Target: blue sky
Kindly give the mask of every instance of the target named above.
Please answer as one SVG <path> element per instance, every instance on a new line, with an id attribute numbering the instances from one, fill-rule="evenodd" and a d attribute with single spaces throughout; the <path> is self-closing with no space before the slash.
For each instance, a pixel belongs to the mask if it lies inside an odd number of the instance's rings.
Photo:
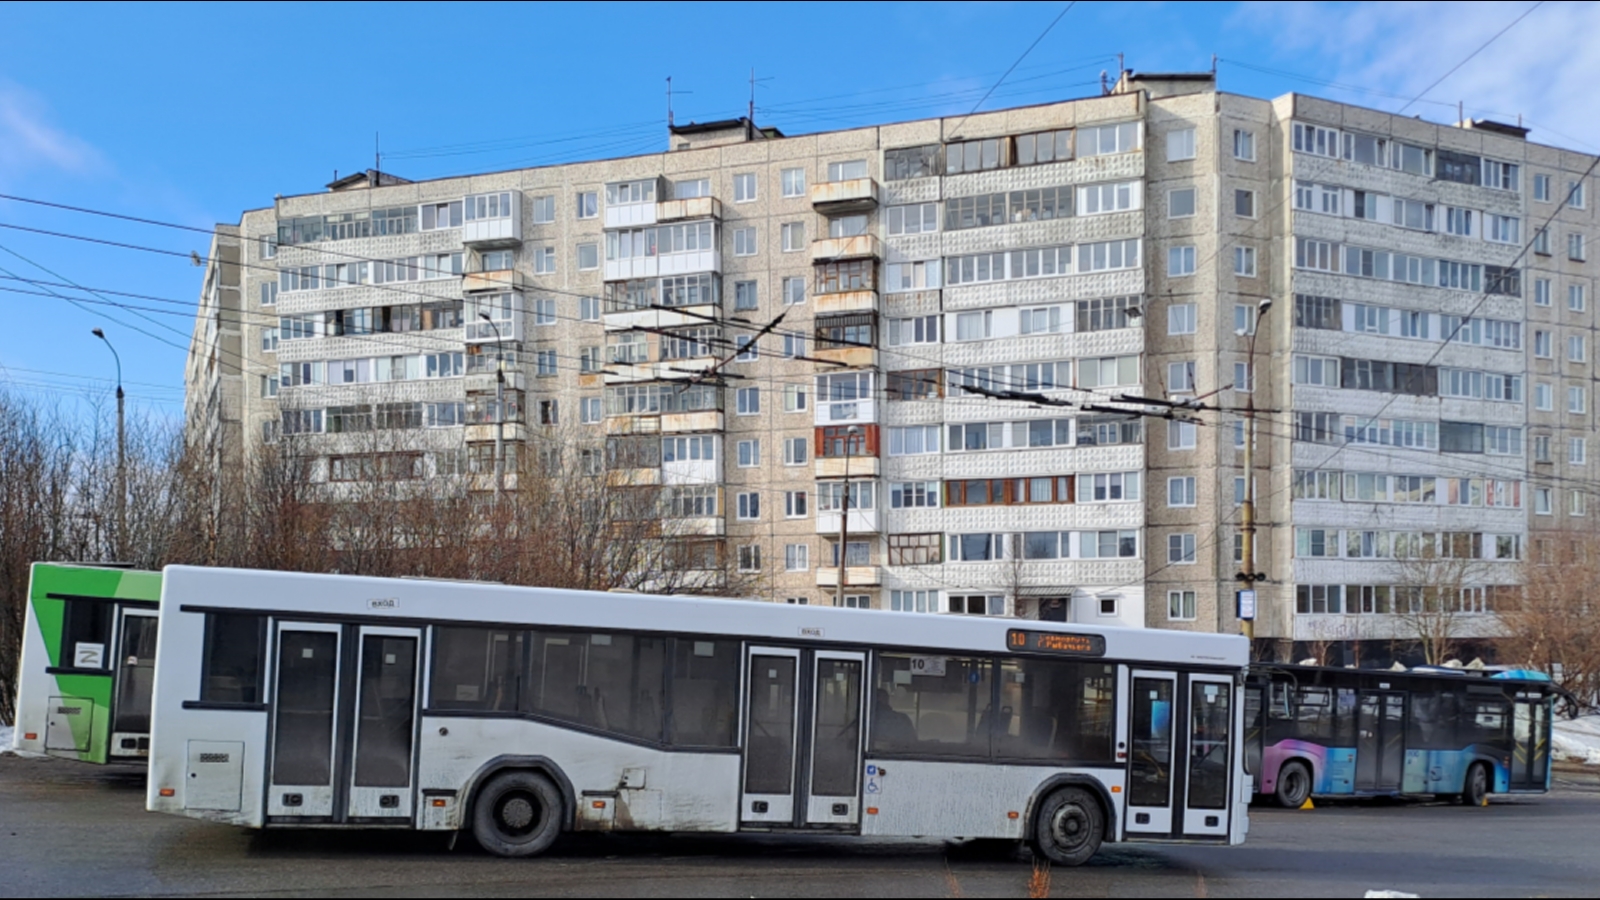
<path id="1" fill-rule="evenodd" d="M 371 165 L 375 132 L 381 135 L 386 169 L 415 179 L 665 149 L 665 76 L 673 75 L 678 122 L 743 115 L 755 67 L 757 119 L 791 134 L 968 111 L 1061 9 L 1063 3 L 754 3 L 736 4 L 132 4 L 0 3 L 0 192 L 205 228 L 286 194 L 316 191 L 334 175 Z M 1217 54 L 1222 89 L 1267 97 L 1297 90 L 1393 110 L 1424 88 L 1534 3 L 1457 4 L 1446 18 L 1423 3 L 1078 3 L 984 105 L 984 109 L 1092 95 L 1120 51 L 1136 70 L 1205 70 Z M 131 403 L 157 413 L 181 409 L 183 362 L 202 271 L 185 259 L 0 228 L 0 384 L 77 409 L 109 390 L 113 361 L 89 330 L 103 327 L 121 352 Z M 1591 87 L 1600 77 L 1600 4 L 1546 3 L 1410 110 L 1432 120 L 1453 121 L 1458 99 L 1477 115 L 1526 116 L 1537 140 L 1600 153 L 1600 104 Z M 207 249 L 204 234 L 121 222 L 0 200 L 0 222 L 185 253 Z M 48 290 L 7 276 L 145 295 L 154 300 L 49 287 L 72 297 L 145 306 L 137 312 L 15 292 Z"/>

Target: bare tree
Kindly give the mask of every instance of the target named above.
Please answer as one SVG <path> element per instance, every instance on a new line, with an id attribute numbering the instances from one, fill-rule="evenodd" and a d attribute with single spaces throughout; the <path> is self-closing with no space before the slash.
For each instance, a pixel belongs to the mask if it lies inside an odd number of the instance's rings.
<path id="1" fill-rule="evenodd" d="M 1426 665 L 1440 665 L 1459 656 L 1464 639 L 1489 636 L 1482 633 L 1482 624 L 1494 622 L 1486 616 L 1488 608 L 1488 571 L 1470 545 L 1473 534 L 1441 534 L 1439 548 L 1426 548 L 1417 556 L 1397 562 L 1397 575 L 1394 599 L 1398 643 L 1419 652 Z"/>
<path id="2" fill-rule="evenodd" d="M 1584 533 L 1570 536 L 1558 554 L 1548 558 L 1530 558 L 1522 564 L 1524 589 L 1519 602 L 1511 602 L 1512 592 L 1501 593 L 1506 599 L 1499 611 L 1505 634 L 1501 647 L 1502 661 L 1542 671 L 1588 706 L 1600 705 L 1600 615 L 1595 598 L 1600 595 L 1600 536 Z"/>

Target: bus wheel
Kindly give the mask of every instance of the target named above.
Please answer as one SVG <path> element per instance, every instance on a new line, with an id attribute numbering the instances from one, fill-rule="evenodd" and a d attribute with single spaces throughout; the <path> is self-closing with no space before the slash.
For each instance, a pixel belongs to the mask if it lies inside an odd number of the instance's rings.
<path id="1" fill-rule="evenodd" d="M 1034 845 L 1037 852 L 1054 864 L 1079 867 L 1093 857 L 1100 847 L 1104 837 L 1105 817 L 1099 801 L 1086 790 L 1078 788 L 1063 788 L 1052 793 L 1043 803 L 1036 818 Z"/>
<path id="2" fill-rule="evenodd" d="M 1463 805 L 1475 807 L 1487 805 L 1487 796 L 1489 792 L 1489 779 L 1487 767 L 1481 763 L 1476 763 L 1470 766 L 1464 780 L 1463 789 L 1460 795 L 1460 800 Z"/>
<path id="3" fill-rule="evenodd" d="M 546 776 L 530 771 L 511 771 L 494 776 L 479 792 L 474 804 L 472 827 L 474 836 L 483 848 L 496 855 L 506 857 L 526 857 L 541 853 L 553 843 L 561 829 L 562 796 L 555 786 Z"/>
<path id="4" fill-rule="evenodd" d="M 1305 764 L 1299 761 L 1290 761 L 1281 768 L 1277 778 L 1275 795 L 1277 803 L 1283 808 L 1298 809 L 1304 805 L 1311 795 L 1311 775 Z"/>

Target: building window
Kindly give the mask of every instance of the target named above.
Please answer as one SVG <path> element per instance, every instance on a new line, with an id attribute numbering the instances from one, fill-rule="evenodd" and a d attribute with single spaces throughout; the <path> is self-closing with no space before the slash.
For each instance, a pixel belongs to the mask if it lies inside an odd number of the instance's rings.
<path id="1" fill-rule="evenodd" d="M 1570 311 L 1579 312 L 1584 312 L 1586 308 L 1586 293 L 1585 286 L 1581 284 L 1569 285 L 1568 298 L 1568 306 Z"/>
<path id="2" fill-rule="evenodd" d="M 785 438 L 782 443 L 783 449 L 783 463 L 787 466 L 805 465 L 808 461 L 808 439 L 802 438 Z"/>
<path id="3" fill-rule="evenodd" d="M 738 547 L 738 569 L 742 572 L 758 572 L 761 568 L 761 549 L 759 545 L 746 545 Z"/>
<path id="4" fill-rule="evenodd" d="M 760 519 L 760 492 L 743 492 L 736 495 L 736 519 L 747 521 Z"/>
<path id="5" fill-rule="evenodd" d="M 260 304 L 263 306 L 272 306 L 276 304 L 277 297 L 279 289 L 279 284 L 275 281 L 261 283 L 260 289 Z"/>
<path id="6" fill-rule="evenodd" d="M 1249 190 L 1237 189 L 1235 193 L 1235 214 L 1240 217 L 1255 219 L 1255 193 Z"/>
<path id="7" fill-rule="evenodd" d="M 559 424 L 559 405 L 557 399 L 539 400 L 539 417 L 541 425 L 552 426 Z"/>
<path id="8" fill-rule="evenodd" d="M 1192 591 L 1168 591 L 1168 620 L 1173 621 L 1192 621 L 1197 618 L 1196 601 L 1196 593 Z"/>
<path id="9" fill-rule="evenodd" d="M 1535 515 L 1552 515 L 1552 488 L 1534 488 L 1533 493 L 1533 507 Z"/>
<path id="10" fill-rule="evenodd" d="M 603 417 L 602 402 L 600 396 L 580 398 L 580 419 L 582 424 L 597 424 L 601 422 Z"/>
<path id="11" fill-rule="evenodd" d="M 1197 307 L 1193 304 L 1174 304 L 1168 307 L 1168 335 L 1180 335 L 1195 334 L 1197 327 Z"/>
<path id="12" fill-rule="evenodd" d="M 1167 389 L 1169 393 L 1187 393 L 1195 390 L 1195 361 L 1179 361 L 1168 364 L 1168 380 Z"/>
<path id="13" fill-rule="evenodd" d="M 1234 333 L 1239 336 L 1247 336 L 1255 333 L 1256 327 L 1257 307 L 1247 304 L 1234 304 Z"/>
<path id="14" fill-rule="evenodd" d="M 758 305 L 757 281 L 740 281 L 735 283 L 735 310 L 755 310 Z"/>
<path id="15" fill-rule="evenodd" d="M 1194 188 L 1185 188 L 1168 191 L 1168 218 L 1172 219 L 1192 217 L 1196 212 L 1196 192 Z"/>
<path id="16" fill-rule="evenodd" d="M 791 384 L 784 387 L 784 412 L 788 413 L 803 412 L 808 409 L 808 393 L 806 385 L 799 385 Z"/>
<path id="17" fill-rule="evenodd" d="M 1553 390 L 1549 383 L 1535 383 L 1534 398 L 1536 410 L 1541 411 L 1553 411 Z"/>
<path id="18" fill-rule="evenodd" d="M 1534 331 L 1534 353 L 1537 358 L 1545 358 L 1547 359 L 1552 357 L 1552 333 L 1547 331 L 1539 330 Z"/>
<path id="19" fill-rule="evenodd" d="M 1549 307 L 1552 302 L 1552 292 L 1550 279 L 1536 279 L 1534 284 L 1535 288 L 1534 301 L 1537 306 Z"/>
<path id="20" fill-rule="evenodd" d="M 1257 276 L 1256 261 L 1256 249 L 1251 247 L 1234 247 L 1234 270 L 1236 275 L 1243 277 L 1253 277 Z"/>
<path id="21" fill-rule="evenodd" d="M 887 209 L 885 215 L 888 235 L 895 236 L 924 233 L 932 233 L 938 231 L 938 205 L 933 202 L 913 205 L 894 206 Z"/>
<path id="22" fill-rule="evenodd" d="M 1572 489 L 1569 493 L 1569 515 L 1575 517 L 1581 517 L 1586 515 L 1586 495 L 1581 491 Z"/>
<path id="23" fill-rule="evenodd" d="M 1000 168 L 1004 163 L 1002 156 L 1002 141 L 996 137 L 962 142 L 950 143 L 945 146 L 946 162 L 945 173 L 949 175 Z"/>
<path id="24" fill-rule="evenodd" d="M 1233 130 L 1233 152 L 1235 159 L 1252 162 L 1256 161 L 1255 138 L 1253 132 L 1237 129 Z"/>
<path id="25" fill-rule="evenodd" d="M 579 297 L 579 320 L 584 321 L 599 321 L 601 316 L 601 297 Z"/>
<path id="26" fill-rule="evenodd" d="M 890 609 L 893 611 L 911 613 L 939 613 L 939 596 L 937 591 L 910 591 L 892 590 L 890 594 Z"/>
<path id="27" fill-rule="evenodd" d="M 1253 393 L 1253 372 L 1250 362 L 1234 362 L 1234 368 L 1233 391 L 1241 393 Z"/>
<path id="28" fill-rule="evenodd" d="M 756 175 L 752 173 L 743 173 L 734 175 L 734 198 L 736 203 L 750 202 L 757 199 L 757 188 Z"/>
<path id="29" fill-rule="evenodd" d="M 805 249 L 804 222 L 794 222 L 781 224 L 782 252 L 795 252 Z"/>
<path id="30" fill-rule="evenodd" d="M 734 229 L 734 250 L 735 256 L 754 256 L 757 252 L 757 246 L 756 229 L 752 227 Z"/>
<path id="31" fill-rule="evenodd" d="M 1193 275 L 1196 269 L 1196 248 L 1192 246 L 1178 246 L 1169 248 L 1168 257 L 1168 277 L 1180 277 Z"/>
<path id="32" fill-rule="evenodd" d="M 552 245 L 534 250 L 534 270 L 536 274 L 554 274 L 556 270 L 556 250 Z"/>
<path id="33" fill-rule="evenodd" d="M 805 491 L 785 492 L 785 517 L 790 518 L 805 518 L 808 514 L 808 505 L 809 493 Z"/>
<path id="34" fill-rule="evenodd" d="M 1572 465 L 1582 465 L 1586 464 L 1586 438 L 1576 437 L 1569 439 L 1569 457 L 1568 462 Z"/>
<path id="35" fill-rule="evenodd" d="M 760 389 L 756 387 L 739 388 L 736 393 L 736 411 L 738 415 L 756 415 L 760 413 Z"/>
<path id="36" fill-rule="evenodd" d="M 1575 209 L 1582 209 L 1586 206 L 1585 187 L 1581 181 L 1573 181 L 1569 183 L 1567 197 L 1567 202 L 1569 206 Z"/>
<path id="37" fill-rule="evenodd" d="M 758 357 L 758 348 L 756 339 L 749 335 L 739 335 L 735 337 L 735 352 L 734 362 L 755 362 Z"/>
<path id="38" fill-rule="evenodd" d="M 786 198 L 794 198 L 806 196 L 806 183 L 805 172 L 803 168 L 788 168 L 781 170 L 780 176 L 782 196 Z"/>
<path id="39" fill-rule="evenodd" d="M 1168 478 L 1168 507 L 1195 507 L 1197 503 L 1197 479 L 1191 475 L 1184 477 Z"/>
<path id="40" fill-rule="evenodd" d="M 553 350 L 537 350 L 536 355 L 536 377 L 553 377 L 557 375 L 557 352 Z"/>
<path id="41" fill-rule="evenodd" d="M 589 242 L 577 244 L 577 263 L 579 270 L 584 271 L 599 269 L 598 252 L 598 243 Z"/>
<path id="42" fill-rule="evenodd" d="M 1171 162 L 1191 160 L 1196 157 L 1196 130 L 1191 128 L 1172 131 L 1168 134 L 1167 147 L 1167 161 Z"/>
<path id="43" fill-rule="evenodd" d="M 590 219 L 598 216 L 598 193 L 594 191 L 587 191 L 577 193 L 575 204 L 577 219 Z"/>
<path id="44" fill-rule="evenodd" d="M 805 544 L 786 544 L 785 549 L 785 570 L 790 571 L 805 571 L 809 569 L 809 546 Z"/>
<path id="45" fill-rule="evenodd" d="M 1533 199 L 1537 201 L 1546 202 L 1550 202 L 1551 175 L 1546 174 L 1538 174 L 1534 176 L 1533 185 Z"/>
<path id="46" fill-rule="evenodd" d="M 1584 261 L 1586 257 L 1584 238 L 1583 234 L 1577 233 L 1568 234 L 1569 244 L 1568 251 L 1570 260 L 1577 261 Z"/>
<path id="47" fill-rule="evenodd" d="M 866 160 L 847 160 L 828 163 L 827 178 L 828 182 L 837 182 L 860 179 L 868 177 L 868 168 Z"/>
<path id="48" fill-rule="evenodd" d="M 261 333 L 261 350 L 264 352 L 274 352 L 278 349 L 279 339 L 279 328 L 264 328 Z"/>
<path id="49" fill-rule="evenodd" d="M 1175 420 L 1168 420 L 1168 450 L 1192 450 L 1196 448 L 1197 434 L 1197 427 L 1195 423 Z"/>
<path id="50" fill-rule="evenodd" d="M 784 277 L 781 283 L 781 292 L 784 305 L 788 306 L 804 304 L 805 299 L 805 287 L 806 279 L 802 277 Z"/>
<path id="51" fill-rule="evenodd" d="M 1587 413 L 1586 389 L 1580 386 L 1568 386 L 1568 412 L 1581 415 Z"/>
<path id="52" fill-rule="evenodd" d="M 1568 338 L 1568 362 L 1581 363 L 1586 362 L 1586 343 L 1584 335 L 1570 335 Z"/>
<path id="53" fill-rule="evenodd" d="M 1196 563 L 1196 536 L 1190 533 L 1168 535 L 1168 563 L 1186 565 Z"/>

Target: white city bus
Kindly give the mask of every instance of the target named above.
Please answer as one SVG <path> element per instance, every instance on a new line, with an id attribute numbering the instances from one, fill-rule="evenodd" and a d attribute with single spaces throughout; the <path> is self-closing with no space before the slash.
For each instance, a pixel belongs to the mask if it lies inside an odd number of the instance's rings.
<path id="1" fill-rule="evenodd" d="M 1252 781 L 1243 769 L 1241 693 L 1248 651 L 1239 637 L 706 599 L 575 592 L 475 584 L 169 567 L 162 587 L 148 809 L 252 827 L 392 827 L 471 832 L 488 851 L 512 857 L 541 853 L 562 831 L 781 832 L 1031 840 L 1039 853 L 1060 864 L 1081 864 L 1105 841 L 1242 842 Z"/>

